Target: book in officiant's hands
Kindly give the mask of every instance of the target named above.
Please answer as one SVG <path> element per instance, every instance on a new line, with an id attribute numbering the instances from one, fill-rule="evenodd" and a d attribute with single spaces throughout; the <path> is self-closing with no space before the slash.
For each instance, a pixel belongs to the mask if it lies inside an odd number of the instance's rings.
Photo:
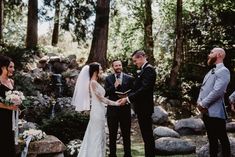
<path id="1" fill-rule="evenodd" d="M 131 90 L 131 89 L 128 90 L 124 92 L 116 91 L 114 92 L 120 97 L 126 97 L 127 95 Z"/>

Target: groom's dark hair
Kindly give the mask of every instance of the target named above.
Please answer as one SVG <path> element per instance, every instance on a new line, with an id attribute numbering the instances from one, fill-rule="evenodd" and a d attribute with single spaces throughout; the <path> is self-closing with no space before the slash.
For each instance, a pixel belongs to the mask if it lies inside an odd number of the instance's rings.
<path id="1" fill-rule="evenodd" d="M 145 50 L 137 50 L 132 53 L 131 57 L 136 56 L 138 58 L 141 56 L 146 57 L 146 55 L 144 51 Z"/>
<path id="2" fill-rule="evenodd" d="M 95 62 L 91 63 L 89 65 L 89 72 L 90 78 L 93 76 L 94 72 L 97 72 L 97 75 L 99 73 L 100 65 L 99 63 Z"/>

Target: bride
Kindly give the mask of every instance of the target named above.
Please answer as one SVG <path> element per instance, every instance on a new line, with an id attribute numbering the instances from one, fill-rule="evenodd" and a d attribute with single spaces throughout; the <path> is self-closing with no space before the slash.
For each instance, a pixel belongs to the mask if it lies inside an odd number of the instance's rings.
<path id="1" fill-rule="evenodd" d="M 104 89 L 97 81 L 100 77 L 102 73 L 102 69 L 99 63 L 91 63 L 91 64 L 84 66 L 81 71 L 78 77 L 75 87 L 74 93 L 72 99 L 72 105 L 76 106 L 75 111 L 81 111 L 90 110 L 90 118 L 81 147 L 79 152 L 78 157 L 105 157 L 106 140 L 105 133 L 105 127 L 106 117 L 105 119 L 106 110 L 105 106 L 110 105 L 117 106 L 121 104 L 111 101 L 104 97 L 105 93 Z"/>

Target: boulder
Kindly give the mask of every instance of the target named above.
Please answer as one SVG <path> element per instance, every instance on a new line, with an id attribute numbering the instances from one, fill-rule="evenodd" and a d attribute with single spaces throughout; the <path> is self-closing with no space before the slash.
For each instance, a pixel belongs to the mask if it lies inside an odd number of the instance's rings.
<path id="1" fill-rule="evenodd" d="M 64 157 L 63 153 L 66 149 L 66 146 L 56 137 L 51 135 L 47 135 L 46 138 L 42 139 L 42 140 L 30 142 L 28 150 L 27 157 L 36 157 L 42 155 L 46 155 L 48 157 Z M 19 143 L 19 147 L 22 147 L 23 143 Z M 20 153 L 19 151 L 18 153 Z"/>
<path id="2" fill-rule="evenodd" d="M 209 143 L 207 143 L 207 144 L 201 147 L 196 153 L 198 157 L 210 157 L 209 152 Z M 230 142 L 231 153 L 231 157 L 235 157 L 235 138 L 231 138 L 233 137 L 229 138 Z M 222 157 L 221 150 L 221 146 L 219 143 L 219 150 L 218 157 Z"/>
<path id="3" fill-rule="evenodd" d="M 176 122 L 174 126 L 174 129 L 181 135 L 187 135 L 200 134 L 205 132 L 205 127 L 203 121 L 199 118 L 189 118 L 185 119 L 182 119 Z"/>
<path id="4" fill-rule="evenodd" d="M 191 142 L 177 138 L 167 137 L 163 137 L 156 140 L 155 143 L 156 154 L 161 155 L 173 155 L 186 154 L 190 154 L 195 153 L 196 149 L 196 148 L 195 144 L 192 144 Z"/>
<path id="5" fill-rule="evenodd" d="M 177 132 L 172 129 L 171 129 L 167 127 L 160 126 L 156 128 L 153 130 L 153 133 L 155 138 L 166 137 L 172 137 L 179 138 L 180 136 Z"/>
<path id="6" fill-rule="evenodd" d="M 154 112 L 152 116 L 153 122 L 155 124 L 163 124 L 167 122 L 168 122 L 168 113 L 160 106 L 155 106 L 154 108 Z"/>
<path id="7" fill-rule="evenodd" d="M 230 122 L 226 124 L 226 130 L 229 132 L 235 132 L 235 122 Z"/>

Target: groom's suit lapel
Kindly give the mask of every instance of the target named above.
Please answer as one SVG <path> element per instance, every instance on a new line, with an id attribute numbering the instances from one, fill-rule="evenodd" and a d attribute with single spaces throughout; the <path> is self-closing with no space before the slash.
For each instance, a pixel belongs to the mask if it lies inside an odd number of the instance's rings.
<path id="1" fill-rule="evenodd" d="M 148 61 L 141 70 L 140 75 L 139 73 L 138 78 L 140 78 L 143 73 L 145 69 L 149 64 Z"/>

